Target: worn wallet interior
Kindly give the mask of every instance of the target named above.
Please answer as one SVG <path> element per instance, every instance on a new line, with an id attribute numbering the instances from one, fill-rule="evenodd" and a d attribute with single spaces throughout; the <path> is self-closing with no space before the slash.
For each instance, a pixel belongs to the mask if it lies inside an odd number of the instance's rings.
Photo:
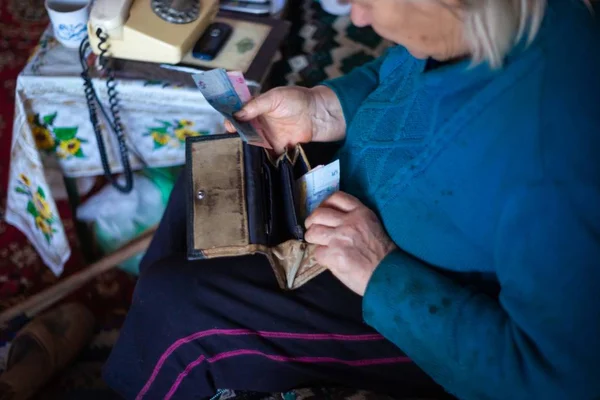
<path id="1" fill-rule="evenodd" d="M 188 220 L 187 233 L 188 259 L 196 259 L 237 256 L 260 253 L 268 258 L 280 286 L 285 289 L 296 289 L 326 269 L 317 264 L 314 258 L 314 246 L 304 242 L 304 228 L 295 181 L 311 169 L 303 149 L 299 146 L 276 159 L 270 156 L 265 149 L 247 144 L 235 133 L 187 138 L 186 147 L 186 164 L 188 180 Z"/>

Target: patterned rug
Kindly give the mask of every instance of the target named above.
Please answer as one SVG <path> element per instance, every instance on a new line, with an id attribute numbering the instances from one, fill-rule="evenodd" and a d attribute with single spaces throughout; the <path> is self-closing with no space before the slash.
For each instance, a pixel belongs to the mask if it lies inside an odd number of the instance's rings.
<path id="1" fill-rule="evenodd" d="M 370 27 L 358 28 L 351 23 L 349 16 L 336 16 L 329 14 L 322 9 L 318 1 L 310 0 L 291 0 L 290 11 L 287 18 L 291 24 L 290 33 L 281 51 L 282 55 L 281 60 L 274 64 L 271 74 L 271 84 L 275 86 L 296 85 L 311 87 L 316 85 L 324 80 L 338 77 L 365 63 L 373 60 L 383 54 L 392 43 L 381 38 Z"/>

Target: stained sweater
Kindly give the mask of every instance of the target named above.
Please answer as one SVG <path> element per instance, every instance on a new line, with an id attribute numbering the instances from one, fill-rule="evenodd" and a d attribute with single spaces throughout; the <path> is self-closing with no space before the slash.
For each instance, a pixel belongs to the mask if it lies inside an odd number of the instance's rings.
<path id="1" fill-rule="evenodd" d="M 377 213 L 397 248 L 380 263 L 369 282 L 363 302 L 363 319 L 395 344 L 449 392 L 463 399 L 600 399 L 599 361 L 600 357 L 600 45 L 598 24 L 581 1 L 555 0 L 551 2 L 538 36 L 530 45 L 520 44 L 507 58 L 504 67 L 493 71 L 486 63 L 473 67 L 466 61 L 425 71 L 426 62 L 412 57 L 402 46 L 392 48 L 385 56 L 338 79 L 324 83 L 334 90 L 342 105 L 348 132 L 340 153 L 342 190 L 354 195 Z"/>

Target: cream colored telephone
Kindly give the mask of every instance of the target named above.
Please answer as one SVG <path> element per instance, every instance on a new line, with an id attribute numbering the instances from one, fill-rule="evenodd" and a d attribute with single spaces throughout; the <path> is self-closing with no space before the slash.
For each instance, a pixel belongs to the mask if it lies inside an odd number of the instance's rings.
<path id="1" fill-rule="evenodd" d="M 193 47 L 218 11 L 218 0 L 95 0 L 92 8 L 88 25 L 88 35 L 93 52 L 99 55 L 103 52 L 110 57 L 161 63 L 178 64 Z"/>

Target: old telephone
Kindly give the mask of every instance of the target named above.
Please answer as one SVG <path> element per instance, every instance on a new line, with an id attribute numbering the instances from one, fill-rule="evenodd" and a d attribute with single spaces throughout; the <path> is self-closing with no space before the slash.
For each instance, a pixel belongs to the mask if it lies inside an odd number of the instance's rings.
<path id="1" fill-rule="evenodd" d="M 96 138 L 105 177 L 118 190 L 127 194 L 133 189 L 133 174 L 129 160 L 129 152 L 137 153 L 134 146 L 128 145 L 119 116 L 119 102 L 114 74 L 111 64 L 111 57 L 135 60 L 175 64 L 180 62 L 192 48 L 218 12 L 218 0 L 95 0 L 90 15 L 88 26 L 88 38 L 83 40 L 79 49 L 79 55 L 89 116 Z M 111 170 L 97 112 L 99 108 L 117 141 L 124 178 L 124 182 L 115 178 Z M 109 106 L 107 111 L 100 101 L 89 73 L 88 57 L 90 50 L 97 54 L 100 68 L 106 76 L 106 84 Z M 143 158 L 136 154 L 143 164 Z"/>
<path id="2" fill-rule="evenodd" d="M 178 64 L 191 49 L 214 18 L 218 10 L 218 0 L 96 0 L 91 11 L 88 26 L 88 34 L 92 49 L 96 54 L 100 54 L 102 39 L 96 34 L 99 29 L 108 38 L 106 43 L 110 48 L 110 53 L 112 57 L 151 62 L 174 64 Z"/>

